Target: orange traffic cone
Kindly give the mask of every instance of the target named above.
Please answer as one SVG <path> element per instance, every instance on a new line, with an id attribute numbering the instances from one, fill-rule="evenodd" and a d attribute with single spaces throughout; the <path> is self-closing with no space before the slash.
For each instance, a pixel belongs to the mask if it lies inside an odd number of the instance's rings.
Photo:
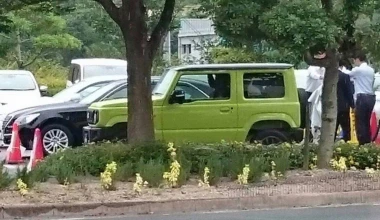
<path id="1" fill-rule="evenodd" d="M 31 154 L 30 160 L 27 167 L 29 173 L 33 168 L 34 168 L 39 161 L 43 160 L 43 153 L 42 144 L 41 133 L 40 129 L 37 128 L 34 133 L 33 148 Z"/>
<path id="2" fill-rule="evenodd" d="M 375 138 L 377 130 L 377 126 L 378 126 L 377 122 L 376 113 L 374 112 L 372 112 L 370 121 L 370 125 L 371 139 L 372 141 Z"/>
<path id="3" fill-rule="evenodd" d="M 16 123 L 14 123 L 12 129 L 12 135 L 11 142 L 7 150 L 7 154 L 6 161 L 7 164 L 18 164 L 23 163 L 23 162 L 21 154 L 21 142 L 19 136 L 19 131 L 18 124 Z"/>

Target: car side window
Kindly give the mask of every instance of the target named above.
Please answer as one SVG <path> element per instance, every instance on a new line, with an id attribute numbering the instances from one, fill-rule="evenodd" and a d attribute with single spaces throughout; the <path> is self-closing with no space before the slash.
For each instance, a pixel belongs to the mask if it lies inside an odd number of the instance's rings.
<path id="1" fill-rule="evenodd" d="M 176 90 L 183 90 L 185 93 L 185 99 L 208 99 L 209 97 L 207 95 L 197 88 L 192 86 L 188 84 L 183 83 L 179 83 L 176 87 Z"/>
<path id="2" fill-rule="evenodd" d="M 284 78 L 282 73 L 247 73 L 243 75 L 244 91 L 244 97 L 247 99 L 261 99 L 280 98 L 284 98 L 285 94 Z"/>
<path id="3" fill-rule="evenodd" d="M 226 73 L 210 74 L 188 75 L 182 75 L 179 80 L 176 87 L 177 91 L 179 89 L 185 91 L 185 99 L 198 100 L 226 100 L 230 99 L 231 89 L 231 79 L 230 74 Z"/>
<path id="4" fill-rule="evenodd" d="M 105 98 L 105 100 L 109 100 L 118 99 L 127 98 L 127 87 L 123 87 L 118 90 L 109 95 Z"/>

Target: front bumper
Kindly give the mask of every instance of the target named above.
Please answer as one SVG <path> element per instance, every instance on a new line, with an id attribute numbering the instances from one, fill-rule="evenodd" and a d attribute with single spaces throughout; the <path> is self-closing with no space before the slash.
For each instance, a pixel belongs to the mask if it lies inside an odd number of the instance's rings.
<path id="1" fill-rule="evenodd" d="M 83 140 L 84 144 L 86 144 L 100 141 L 105 140 L 109 140 L 114 138 L 114 133 L 112 128 L 100 128 L 88 126 L 85 126 L 83 129 Z"/>

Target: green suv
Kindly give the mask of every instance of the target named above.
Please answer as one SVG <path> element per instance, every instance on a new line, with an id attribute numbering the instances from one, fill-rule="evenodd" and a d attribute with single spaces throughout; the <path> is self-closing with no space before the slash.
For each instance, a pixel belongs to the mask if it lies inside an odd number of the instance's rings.
<path id="1" fill-rule="evenodd" d="M 161 140 L 179 142 L 183 141 L 200 142 L 219 142 L 223 140 L 227 141 L 250 142 L 258 141 L 267 144 L 292 141 L 300 142 L 303 138 L 303 130 L 301 124 L 301 110 L 305 106 L 301 104 L 295 78 L 293 66 L 289 64 L 281 64 L 277 63 L 267 64 L 255 63 L 257 64 L 220 64 L 192 65 L 170 68 L 162 77 L 153 91 L 152 96 L 156 139 Z M 128 119 L 127 112 L 127 99 L 118 99 L 94 103 L 89 108 L 87 116 L 89 125 L 84 128 L 83 133 L 85 142 L 94 142 L 103 140 L 126 139 Z"/>

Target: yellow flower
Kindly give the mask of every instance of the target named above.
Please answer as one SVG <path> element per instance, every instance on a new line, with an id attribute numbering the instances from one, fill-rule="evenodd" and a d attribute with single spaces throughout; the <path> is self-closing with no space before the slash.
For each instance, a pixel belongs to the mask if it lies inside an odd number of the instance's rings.
<path id="1" fill-rule="evenodd" d="M 17 187 L 19 191 L 22 196 L 26 195 L 28 192 L 28 188 L 26 184 L 19 178 L 17 181 Z"/>
<path id="2" fill-rule="evenodd" d="M 249 173 L 250 171 L 249 164 L 246 164 L 244 168 L 243 167 L 243 171 L 241 175 L 240 173 L 238 176 L 238 182 L 240 185 L 244 185 L 248 184 Z"/>
<path id="3" fill-rule="evenodd" d="M 199 185 L 200 187 L 204 186 L 206 187 L 210 187 L 209 180 L 209 175 L 210 171 L 208 167 L 205 167 L 204 170 L 203 181 L 201 180 L 199 181 Z"/>
<path id="4" fill-rule="evenodd" d="M 133 186 L 133 190 L 138 194 L 140 194 L 142 190 L 142 185 L 143 187 L 144 182 L 140 174 L 138 173 L 136 173 L 136 181 Z M 146 180 L 145 182 L 147 183 Z"/>
<path id="5" fill-rule="evenodd" d="M 341 148 L 336 148 L 336 151 L 339 153 L 341 153 Z"/>
<path id="6" fill-rule="evenodd" d="M 113 187 L 113 179 L 112 179 L 117 170 L 117 165 L 115 162 L 111 162 L 111 163 L 106 165 L 106 167 L 105 171 L 100 174 L 101 184 L 102 188 L 106 189 L 107 190 L 111 188 L 112 185 Z"/>
<path id="7" fill-rule="evenodd" d="M 339 171 L 343 172 L 347 171 L 346 160 L 348 160 L 344 157 L 340 157 L 339 161 L 338 161 L 334 159 L 331 160 L 330 163 L 333 169 Z"/>

